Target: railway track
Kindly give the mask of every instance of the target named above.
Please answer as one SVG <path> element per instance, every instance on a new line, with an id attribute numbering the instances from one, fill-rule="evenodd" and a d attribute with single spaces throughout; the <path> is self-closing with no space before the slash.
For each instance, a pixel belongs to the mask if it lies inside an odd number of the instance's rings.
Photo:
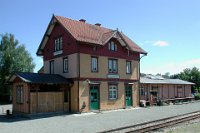
<path id="1" fill-rule="evenodd" d="M 174 125 L 189 121 L 199 118 L 200 118 L 200 111 L 197 111 L 193 112 L 185 114 L 175 116 L 161 119 L 153 121 L 143 123 L 129 126 L 117 128 L 116 129 L 106 130 L 99 133 L 102 133 L 133 133 L 141 133 L 154 131 L 160 129 L 167 127 L 174 126 Z"/>

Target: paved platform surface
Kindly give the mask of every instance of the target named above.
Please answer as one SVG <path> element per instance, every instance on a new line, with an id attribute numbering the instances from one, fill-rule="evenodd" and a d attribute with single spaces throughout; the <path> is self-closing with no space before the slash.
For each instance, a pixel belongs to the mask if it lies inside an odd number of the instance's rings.
<path id="1" fill-rule="evenodd" d="M 200 102 L 193 103 L 179 105 L 175 105 L 155 107 L 146 108 L 126 109 L 119 110 L 115 111 L 108 111 L 100 113 L 92 113 L 80 114 L 66 115 L 58 116 L 43 118 L 25 119 L 19 118 L 8 118 L 0 117 L 0 133 L 37 133 L 39 132 L 44 133 L 71 133 L 71 132 L 78 133 L 92 133 L 106 130 L 108 129 L 117 128 L 130 125 L 146 122 L 159 119 L 177 115 L 191 112 L 200 110 Z"/>

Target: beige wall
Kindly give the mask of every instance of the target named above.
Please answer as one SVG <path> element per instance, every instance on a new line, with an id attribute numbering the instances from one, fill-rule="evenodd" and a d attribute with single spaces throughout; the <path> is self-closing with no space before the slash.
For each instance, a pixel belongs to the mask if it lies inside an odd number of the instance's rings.
<path id="1" fill-rule="evenodd" d="M 100 87 L 100 91 L 101 89 L 100 93 L 101 97 L 100 95 L 100 110 L 111 110 L 115 109 L 124 108 L 125 103 L 124 99 L 125 101 L 124 95 L 125 89 L 124 84 L 123 82 L 119 82 L 118 87 L 118 96 L 116 100 L 109 100 L 108 97 L 108 84 L 107 82 L 103 82 Z"/>
<path id="2" fill-rule="evenodd" d="M 98 78 L 107 78 L 108 70 L 108 59 L 109 57 L 102 56 L 98 56 L 98 60 L 99 70 L 98 72 L 91 72 L 91 55 L 81 53 L 80 56 L 80 75 L 81 77 Z M 120 79 L 132 79 L 137 80 L 138 78 L 139 70 L 138 72 L 139 62 L 137 61 L 132 61 L 132 74 L 126 74 L 126 59 L 118 59 L 118 74 L 120 75 Z"/>
<path id="3" fill-rule="evenodd" d="M 99 72 L 95 73 L 91 73 L 91 55 L 81 53 L 80 56 L 80 77 L 83 78 L 103 78 L 103 79 L 107 78 L 108 70 L 108 57 L 100 56 L 98 58 Z M 106 110 L 124 108 L 125 106 L 125 99 L 124 95 L 125 93 L 125 89 L 124 82 L 118 82 L 118 99 L 116 100 L 108 100 L 108 82 L 106 81 L 101 81 L 100 86 L 100 110 Z M 71 88 L 71 110 L 72 112 L 76 112 L 81 111 L 82 106 L 85 101 L 86 106 L 83 112 L 87 112 L 90 110 L 89 107 L 89 85 L 87 84 L 85 85 L 82 80 L 79 83 L 79 104 L 78 103 L 78 81 L 74 81 L 74 83 L 72 87 Z M 73 55 L 68 55 L 69 65 L 69 73 L 63 73 L 63 57 L 55 58 L 54 61 L 54 73 L 62 75 L 67 78 L 74 78 L 78 77 L 78 54 L 71 54 Z M 120 75 L 120 79 L 127 79 L 138 80 L 139 75 L 139 62 L 137 61 L 132 61 L 132 74 L 126 74 L 126 59 L 118 59 L 118 74 Z M 133 99 L 132 97 L 134 107 L 138 106 L 139 100 L 138 83 L 135 83 L 132 87 L 133 95 Z M 49 64 L 50 60 L 44 62 L 44 73 L 49 73 Z"/>
<path id="4" fill-rule="evenodd" d="M 99 86 L 100 86 L 100 93 L 99 91 L 100 99 L 100 110 L 111 110 L 116 109 L 125 108 L 125 87 L 124 82 L 118 82 L 118 98 L 115 100 L 109 100 L 108 97 L 108 82 L 104 81 L 105 82 L 101 82 Z M 82 81 L 80 83 L 79 96 L 80 94 L 79 105 L 80 111 L 84 102 L 86 106 L 83 110 L 81 111 L 86 112 L 90 111 L 90 103 L 89 98 L 90 94 L 89 93 L 89 89 L 90 85 L 89 84 Z M 132 99 L 133 107 L 137 107 L 139 102 L 138 91 L 138 83 L 135 83 L 132 87 Z"/>
<path id="5" fill-rule="evenodd" d="M 27 83 L 21 82 L 16 82 L 18 83 L 14 83 L 13 86 L 13 112 L 16 112 L 29 113 L 29 104 L 27 103 L 31 102 L 29 100 L 29 96 L 28 91 L 29 93 L 29 87 Z M 23 85 L 24 96 L 23 100 L 24 102 L 19 104 L 19 103 L 16 102 L 16 89 L 18 85 Z"/>
<path id="6" fill-rule="evenodd" d="M 137 82 L 136 81 L 132 87 L 132 92 L 133 96 L 132 94 L 133 98 L 132 96 L 133 102 L 133 107 L 135 107 L 139 106 L 139 83 Z"/>
<path id="7" fill-rule="evenodd" d="M 71 112 L 78 112 L 78 82 L 76 81 L 74 81 L 74 83 L 72 87 L 70 88 L 71 90 L 71 100 L 70 98 L 71 102 Z"/>
<path id="8" fill-rule="evenodd" d="M 54 72 L 55 74 L 59 74 L 67 78 L 73 78 L 77 77 L 78 74 L 77 73 L 78 67 L 77 62 L 78 58 L 77 54 L 72 54 L 65 57 L 69 57 L 68 58 L 68 66 L 69 64 L 68 68 L 68 70 L 69 68 L 68 73 L 63 73 L 63 59 L 64 57 L 59 57 L 54 59 Z M 49 65 L 51 60 L 47 60 L 49 61 L 45 61 L 44 64 L 44 73 L 49 73 L 50 66 Z"/>

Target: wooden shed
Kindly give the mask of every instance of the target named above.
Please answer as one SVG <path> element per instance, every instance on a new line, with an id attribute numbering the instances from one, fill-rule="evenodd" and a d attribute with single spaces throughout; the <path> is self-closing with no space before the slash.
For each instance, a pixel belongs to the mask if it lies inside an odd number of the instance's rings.
<path id="1" fill-rule="evenodd" d="M 12 89 L 13 97 L 13 113 L 20 113 L 31 114 L 35 113 L 54 112 L 61 112 L 66 111 L 68 113 L 70 104 L 69 99 L 70 95 L 70 86 L 74 83 L 69 79 L 67 79 L 61 76 L 56 74 L 26 73 L 17 73 L 11 77 L 10 82 L 12 82 L 13 86 L 13 91 Z"/>
<path id="2" fill-rule="evenodd" d="M 193 99 L 191 91 L 191 87 L 195 84 L 190 82 L 177 79 L 166 79 L 160 76 L 148 75 L 147 75 L 140 78 L 140 101 L 145 101 L 149 103 L 150 103 L 150 105 L 156 104 L 158 101 L 173 102 Z"/>

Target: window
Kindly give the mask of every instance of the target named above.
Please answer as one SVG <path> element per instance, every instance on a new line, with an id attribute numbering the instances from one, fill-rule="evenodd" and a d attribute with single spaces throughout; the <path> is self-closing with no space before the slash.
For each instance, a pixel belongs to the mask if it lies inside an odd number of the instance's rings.
<path id="1" fill-rule="evenodd" d="M 140 95 L 145 95 L 145 91 L 144 87 L 141 87 L 140 90 Z"/>
<path id="2" fill-rule="evenodd" d="M 67 58 L 63 58 L 63 72 L 66 73 L 68 72 L 68 58 L 66 57 Z"/>
<path id="3" fill-rule="evenodd" d="M 114 100 L 117 99 L 117 86 L 115 85 L 109 85 L 109 98 L 110 100 Z"/>
<path id="4" fill-rule="evenodd" d="M 109 73 L 117 73 L 118 69 L 117 71 L 117 60 L 115 59 L 109 59 L 108 61 L 108 65 Z"/>
<path id="5" fill-rule="evenodd" d="M 109 46 L 109 50 L 113 51 L 117 51 L 117 44 L 116 44 L 112 41 L 111 41 L 108 46 Z"/>
<path id="6" fill-rule="evenodd" d="M 55 52 L 58 51 L 62 50 L 62 44 L 63 40 L 62 42 L 62 37 L 58 37 L 60 38 L 56 38 L 54 41 L 54 50 Z"/>
<path id="7" fill-rule="evenodd" d="M 98 58 L 96 57 L 92 57 L 91 60 L 91 71 L 94 72 L 98 72 Z"/>
<path id="8" fill-rule="evenodd" d="M 54 61 L 50 61 L 50 74 L 54 74 Z"/>
<path id="9" fill-rule="evenodd" d="M 131 61 L 126 61 L 126 73 L 129 74 L 131 73 Z"/>
<path id="10" fill-rule="evenodd" d="M 19 103 L 23 103 L 24 101 L 24 93 L 23 86 L 22 85 L 18 85 L 16 89 L 16 102 Z"/>

